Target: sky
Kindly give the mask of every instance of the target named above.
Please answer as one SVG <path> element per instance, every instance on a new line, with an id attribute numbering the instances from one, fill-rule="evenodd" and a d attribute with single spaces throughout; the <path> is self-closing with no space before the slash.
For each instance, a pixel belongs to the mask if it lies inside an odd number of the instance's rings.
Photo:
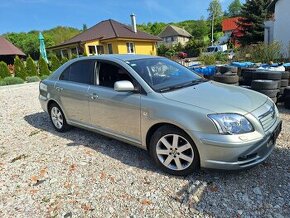
<path id="1" fill-rule="evenodd" d="M 185 20 L 198 19 L 202 17 L 207 18 L 208 16 L 207 8 L 211 0 L 118 0 L 33 0 L 0 0 L 0 34 L 11 32 L 27 32 L 33 30 L 41 31 L 53 28 L 57 26 L 69 26 L 81 29 L 84 23 L 89 27 L 103 20 L 109 19 L 113 19 L 126 24 L 130 24 L 130 14 L 135 13 L 138 24 L 150 22 L 176 22 Z M 220 0 L 224 11 L 233 0 Z"/>

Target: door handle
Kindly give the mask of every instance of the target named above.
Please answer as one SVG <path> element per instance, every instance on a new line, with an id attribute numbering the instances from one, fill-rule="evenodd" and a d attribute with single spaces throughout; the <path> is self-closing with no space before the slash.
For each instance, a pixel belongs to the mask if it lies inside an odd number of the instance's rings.
<path id="1" fill-rule="evenodd" d="M 91 94 L 90 98 L 93 100 L 100 98 L 99 97 L 96 93 L 92 93 L 94 94 Z"/>
<path id="2" fill-rule="evenodd" d="M 60 87 L 56 87 L 56 90 L 60 92 L 61 91 L 64 89 Z"/>

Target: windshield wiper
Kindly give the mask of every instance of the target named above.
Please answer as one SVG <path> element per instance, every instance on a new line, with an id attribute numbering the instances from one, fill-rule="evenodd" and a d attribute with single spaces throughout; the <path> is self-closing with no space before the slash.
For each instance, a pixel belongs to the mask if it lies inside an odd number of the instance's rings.
<path id="1" fill-rule="evenodd" d="M 207 81 L 207 80 L 203 78 L 201 79 L 194 80 L 186 83 L 176 85 L 163 88 L 158 91 L 162 92 L 165 92 L 174 90 L 190 86 L 196 85 Z"/>

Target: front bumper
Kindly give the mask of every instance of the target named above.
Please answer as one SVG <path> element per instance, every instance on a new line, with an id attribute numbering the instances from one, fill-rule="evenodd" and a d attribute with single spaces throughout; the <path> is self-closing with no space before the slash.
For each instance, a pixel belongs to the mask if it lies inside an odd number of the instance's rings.
<path id="1" fill-rule="evenodd" d="M 48 112 L 47 107 L 47 105 L 48 99 L 42 95 L 39 95 L 39 101 L 42 109 L 46 112 Z"/>
<path id="2" fill-rule="evenodd" d="M 200 136 L 197 145 L 200 155 L 201 167 L 206 168 L 220 169 L 229 170 L 235 170 L 248 168 L 256 165 L 262 162 L 270 155 L 274 148 L 276 143 L 276 140 L 281 131 L 282 125 L 282 121 L 278 118 L 275 123 L 267 133 L 262 137 L 256 137 L 256 139 L 250 139 L 250 137 L 242 136 L 225 136 L 219 135 L 220 137 L 211 138 L 204 135 Z"/>

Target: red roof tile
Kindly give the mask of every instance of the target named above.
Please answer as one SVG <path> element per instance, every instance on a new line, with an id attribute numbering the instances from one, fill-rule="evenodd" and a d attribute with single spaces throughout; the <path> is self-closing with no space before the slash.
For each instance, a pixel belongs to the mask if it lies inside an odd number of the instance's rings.
<path id="1" fill-rule="evenodd" d="M 237 29 L 238 27 L 237 23 L 240 18 L 241 17 L 236 17 L 232 18 L 229 18 L 222 21 L 222 30 L 223 32 L 228 31 L 232 31 Z"/>
<path id="2" fill-rule="evenodd" d="M 20 49 L 15 46 L 10 42 L 3 37 L 0 36 L 0 55 L 16 55 L 25 56 L 25 55 Z"/>

